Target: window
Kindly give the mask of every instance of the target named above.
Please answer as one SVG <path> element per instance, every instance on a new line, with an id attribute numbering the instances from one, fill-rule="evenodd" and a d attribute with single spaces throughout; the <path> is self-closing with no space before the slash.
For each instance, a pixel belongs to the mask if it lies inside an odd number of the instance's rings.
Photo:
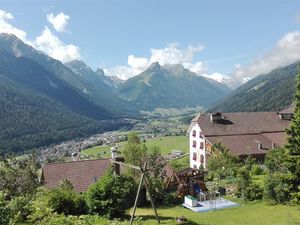
<path id="1" fill-rule="evenodd" d="M 197 153 L 194 152 L 193 155 L 193 160 L 196 161 L 197 157 Z"/>
<path id="2" fill-rule="evenodd" d="M 193 130 L 192 136 L 195 137 L 196 137 L 196 130 Z"/>
<path id="3" fill-rule="evenodd" d="M 200 142 L 200 149 L 203 149 L 204 147 L 204 142 Z"/>
<path id="4" fill-rule="evenodd" d="M 199 136 L 200 138 L 204 138 L 202 137 L 204 136 L 202 131 L 200 131 Z"/>
<path id="5" fill-rule="evenodd" d="M 192 147 L 193 146 L 195 149 L 196 147 L 196 141 L 194 139 Z"/>
<path id="6" fill-rule="evenodd" d="M 193 169 L 197 169 L 197 165 L 192 166 L 195 168 Z"/>
<path id="7" fill-rule="evenodd" d="M 204 155 L 201 154 L 200 157 L 200 161 L 202 165 L 204 162 Z"/>

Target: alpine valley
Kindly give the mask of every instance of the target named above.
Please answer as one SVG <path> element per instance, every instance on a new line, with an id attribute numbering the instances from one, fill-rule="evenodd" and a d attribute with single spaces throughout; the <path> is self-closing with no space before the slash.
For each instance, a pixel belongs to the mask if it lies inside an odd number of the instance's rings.
<path id="1" fill-rule="evenodd" d="M 294 79 L 296 72 L 296 64 L 275 70 L 269 74 L 259 76 L 233 91 L 224 84 L 203 76 L 198 75 L 185 68 L 181 64 L 171 65 L 161 65 L 155 62 L 139 75 L 125 81 L 113 76 L 107 76 L 102 69 L 93 70 L 82 61 L 76 60 L 64 64 L 37 50 L 21 41 L 16 36 L 2 33 L 0 39 L 0 151 L 19 152 L 79 137 L 130 126 L 128 119 L 138 119 L 143 117 L 142 112 L 151 112 L 159 108 L 170 109 L 197 108 L 226 111 L 257 111 L 272 110 L 289 105 L 291 103 L 294 91 Z"/>

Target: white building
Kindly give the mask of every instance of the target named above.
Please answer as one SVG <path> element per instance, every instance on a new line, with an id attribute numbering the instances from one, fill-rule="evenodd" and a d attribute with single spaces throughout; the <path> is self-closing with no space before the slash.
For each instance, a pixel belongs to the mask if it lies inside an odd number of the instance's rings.
<path id="1" fill-rule="evenodd" d="M 276 112 L 256 112 L 218 113 L 199 114 L 192 120 L 189 130 L 190 166 L 192 168 L 198 169 L 202 168 L 206 169 L 207 162 L 212 154 L 212 146 L 215 144 L 222 143 L 228 149 L 230 154 L 237 156 L 244 159 L 250 155 L 254 157 L 259 161 L 263 161 L 267 152 L 271 149 L 283 146 L 286 138 L 286 129 L 289 125 L 293 114 L 294 107 L 290 106 L 289 108 Z"/>
<path id="2" fill-rule="evenodd" d="M 189 130 L 189 136 L 190 156 L 190 167 L 198 169 L 202 167 L 205 169 L 206 167 L 206 159 L 205 138 L 204 134 L 199 125 L 197 121 L 200 114 L 192 120 Z"/>

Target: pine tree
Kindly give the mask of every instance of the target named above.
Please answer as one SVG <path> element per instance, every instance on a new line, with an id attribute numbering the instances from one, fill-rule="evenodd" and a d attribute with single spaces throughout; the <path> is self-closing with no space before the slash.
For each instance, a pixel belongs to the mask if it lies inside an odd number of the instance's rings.
<path id="1" fill-rule="evenodd" d="M 285 164 L 286 169 L 287 167 L 288 172 L 286 177 L 289 184 L 290 194 L 292 204 L 293 203 L 300 204 L 300 65 L 299 65 L 295 98 L 294 103 L 295 107 L 294 116 L 289 128 L 287 130 L 287 143 L 285 147 L 286 149 L 287 158 Z"/>

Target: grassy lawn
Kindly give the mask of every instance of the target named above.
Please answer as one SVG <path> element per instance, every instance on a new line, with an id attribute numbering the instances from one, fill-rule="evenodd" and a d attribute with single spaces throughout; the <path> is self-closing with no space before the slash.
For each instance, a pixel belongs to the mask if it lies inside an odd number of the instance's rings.
<path id="1" fill-rule="evenodd" d="M 287 206 L 282 205 L 270 206 L 265 201 L 251 202 L 246 204 L 242 204 L 239 199 L 232 199 L 232 200 L 241 204 L 239 207 L 231 208 L 209 212 L 197 213 L 179 206 L 170 208 L 166 208 L 158 209 L 159 216 L 161 217 L 161 224 L 174 224 L 174 217 L 184 216 L 188 219 L 196 224 L 215 225 L 293 225 L 300 224 L 300 211 L 299 207 Z M 149 224 L 156 224 L 154 213 L 152 208 L 144 208 L 142 209 L 137 209 L 136 215 L 142 217 L 145 225 Z"/>
<path id="2" fill-rule="evenodd" d="M 92 155 L 96 157 L 110 157 L 111 154 L 110 151 L 111 146 L 105 145 L 107 146 L 97 146 L 83 150 L 82 153 L 83 153 L 87 155 Z"/>
<path id="3" fill-rule="evenodd" d="M 160 148 L 163 155 L 167 155 L 169 153 L 173 150 L 181 150 L 184 152 L 188 152 L 189 150 L 188 137 L 186 136 L 168 136 L 166 137 L 162 137 L 150 139 L 145 142 L 145 143 L 148 148 L 153 147 L 155 146 Z M 98 157 L 110 157 L 110 150 L 111 146 L 96 146 L 82 151 L 84 154 L 91 155 Z M 119 150 L 122 151 L 122 148 L 126 142 L 118 142 Z"/>
<path id="4" fill-rule="evenodd" d="M 173 150 L 180 150 L 187 153 L 189 150 L 189 146 L 188 141 L 189 141 L 187 136 L 169 136 L 165 137 L 162 137 L 150 139 L 146 141 L 146 144 L 148 148 L 153 147 L 155 146 L 160 148 L 163 155 L 167 155 L 169 153 Z"/>

